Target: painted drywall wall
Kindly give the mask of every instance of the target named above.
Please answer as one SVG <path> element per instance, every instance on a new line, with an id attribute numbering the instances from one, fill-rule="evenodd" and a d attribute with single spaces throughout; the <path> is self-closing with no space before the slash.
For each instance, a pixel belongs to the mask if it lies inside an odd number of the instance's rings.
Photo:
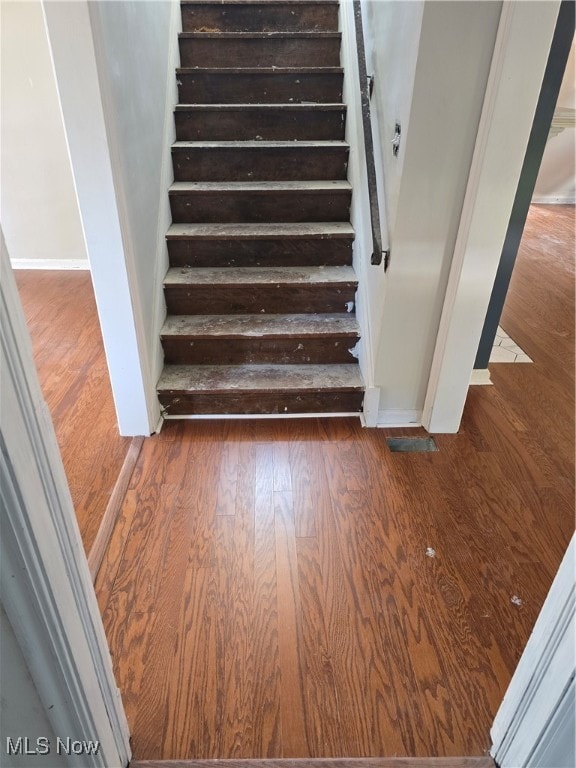
<path id="1" fill-rule="evenodd" d="M 38 745 L 36 740 L 40 737 L 48 739 L 50 744 L 56 745 L 56 738 L 50 723 L 45 713 L 44 708 L 11 625 L 2 604 L 0 602 L 0 644 L 2 651 L 2 663 L 0 667 L 0 685 L 4 694 L 0 700 L 0 764 L 9 765 L 13 768 L 30 768 L 32 756 L 7 751 L 13 746 L 18 748 L 18 738 L 29 738 L 30 749 L 36 749 Z M 44 756 L 36 758 L 41 764 L 46 765 L 46 760 L 53 764 L 53 760 Z M 39 746 L 43 749 L 46 742 L 41 742 Z"/>
<path id="2" fill-rule="evenodd" d="M 575 153 L 576 139 L 576 128 L 569 126 L 556 135 L 551 134 L 546 145 L 534 191 L 533 202 L 562 203 L 574 203 L 576 199 L 576 157 Z M 573 42 L 556 107 L 571 110 L 576 109 L 576 86 L 575 77 L 576 71 L 575 46 Z"/>
<path id="3" fill-rule="evenodd" d="M 350 215 L 355 234 L 353 250 L 353 264 L 358 280 L 356 312 L 361 329 L 361 339 L 357 349 L 359 362 L 366 387 L 363 418 L 368 426 L 375 426 L 378 420 L 379 390 L 374 384 L 376 356 L 382 331 L 386 284 L 384 265 L 371 265 L 373 245 L 360 88 L 366 88 L 368 83 L 360 83 L 354 10 L 351 0 L 344 0 L 340 5 L 340 29 L 342 33 L 342 61 L 345 71 L 343 99 L 347 106 L 346 139 L 350 146 L 348 174 L 353 190 L 353 195 Z M 400 2 L 380 3 L 381 15 L 374 11 L 375 2 L 362 2 L 362 21 L 367 73 L 378 72 L 378 88 L 374 91 L 370 106 L 382 241 L 384 250 L 389 246 L 389 215 L 395 216 L 401 161 L 397 159 L 391 168 L 383 152 L 390 146 L 385 136 L 388 115 L 401 115 L 404 123 L 408 122 L 423 6 L 423 2 Z M 391 60 L 396 60 L 397 66 L 390 77 L 379 77 L 387 69 Z M 398 28 L 403 36 L 403 45 L 397 48 L 396 37 Z M 394 108 L 382 109 L 381 104 L 385 100 L 395 104 Z M 382 55 L 392 50 L 390 56 Z"/>
<path id="4" fill-rule="evenodd" d="M 368 426 L 374 426 L 377 418 L 377 390 L 374 404 L 371 396 L 374 374 L 374 350 L 377 345 L 381 326 L 382 302 L 384 287 L 384 275 L 383 266 L 372 266 L 370 260 L 373 248 L 365 150 L 355 22 L 352 0 L 346 0 L 340 4 L 339 26 L 342 36 L 341 60 L 345 70 L 343 101 L 347 105 L 346 128 L 346 140 L 349 145 L 348 177 L 353 190 L 350 218 L 355 234 L 353 246 L 353 265 L 358 281 L 358 288 L 355 299 L 355 311 L 361 330 L 361 340 L 356 349 L 359 364 L 366 387 L 366 395 L 364 403 L 364 417 Z M 386 236 L 385 210 L 380 210 L 382 233 Z"/>
<path id="5" fill-rule="evenodd" d="M 424 6 L 423 0 L 382 2 L 378 0 L 368 0 L 362 3 L 363 15 L 365 19 L 365 47 L 368 73 L 373 73 L 375 78 L 371 106 L 372 123 L 375 140 L 380 149 L 380 178 L 386 181 L 383 185 L 389 231 L 393 233 L 397 214 L 400 186 L 406 153 L 402 152 L 395 158 L 392 152 L 392 142 L 396 122 L 400 123 L 403 134 L 407 135 L 410 117 Z"/>
<path id="6" fill-rule="evenodd" d="M 87 266 L 86 252 L 45 26 L 41 3 L 35 0 L 28 2 L 3 2 L 0 6 L 1 101 L 0 128 L 1 218 L 6 240 L 14 265 L 34 266 L 33 261 L 49 268 L 57 263 L 61 266 Z"/>
<path id="7" fill-rule="evenodd" d="M 133 300 L 139 307 L 143 336 L 154 385 L 160 376 L 163 359 L 159 335 L 165 316 L 162 281 L 168 267 L 165 235 L 171 222 L 167 190 L 173 179 L 170 158 L 170 147 L 175 138 L 173 111 L 177 98 L 175 71 L 177 64 L 177 35 L 180 21 L 179 4 L 170 0 L 146 2 L 139 0 L 122 0 L 122 2 L 90 2 L 89 8 L 108 139 L 113 165 L 113 172 Z M 128 46 L 126 40 L 138 41 Z"/>
<path id="8" fill-rule="evenodd" d="M 392 90 L 373 99 L 381 112 L 378 123 L 385 128 L 381 140 L 385 156 L 387 151 L 386 127 L 399 117 L 409 122 L 403 128 L 399 157 L 400 171 L 391 174 L 393 188 L 389 191 L 391 264 L 387 274 L 380 343 L 376 355 L 375 384 L 381 388 L 380 402 L 381 422 L 395 423 L 419 420 L 422 411 L 447 283 L 501 11 L 501 2 L 441 2 L 425 3 L 421 18 L 414 8 L 411 14 L 402 3 L 396 4 L 408 40 L 412 40 L 406 62 L 401 55 L 387 58 L 385 71 L 378 36 L 374 34 L 375 91 L 384 90 L 388 81 L 395 84 Z M 374 2 L 371 8 L 373 30 L 394 29 L 395 17 L 387 3 Z M 418 51 L 412 84 L 410 68 L 417 39 Z M 401 85 L 404 73 L 406 77 L 405 91 Z"/>
<path id="9" fill-rule="evenodd" d="M 124 435 L 149 435 L 157 426 L 160 414 L 155 389 L 156 380 L 152 374 L 147 343 L 143 330 L 142 307 L 138 293 L 138 283 L 129 270 L 128 236 L 119 211 L 119 198 L 113 173 L 113 160 L 106 129 L 88 1 L 66 2 L 45 0 L 43 6 L 85 236 L 97 306 L 120 432 Z"/>

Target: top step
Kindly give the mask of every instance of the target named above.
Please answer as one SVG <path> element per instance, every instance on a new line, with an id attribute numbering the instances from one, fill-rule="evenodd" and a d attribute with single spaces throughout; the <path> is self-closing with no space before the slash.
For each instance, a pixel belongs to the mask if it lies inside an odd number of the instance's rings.
<path id="1" fill-rule="evenodd" d="M 243 32 L 338 31 L 338 2 L 331 0 L 246 0 L 216 0 L 211 2 L 204 0 L 184 0 L 181 4 L 183 32 Z"/>

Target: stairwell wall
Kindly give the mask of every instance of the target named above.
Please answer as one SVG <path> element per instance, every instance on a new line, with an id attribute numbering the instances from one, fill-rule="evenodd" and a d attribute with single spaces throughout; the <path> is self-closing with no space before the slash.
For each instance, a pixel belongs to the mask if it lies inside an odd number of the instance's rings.
<path id="1" fill-rule="evenodd" d="M 155 0 L 143 3 L 139 0 L 89 2 L 90 16 L 107 133 L 112 157 L 115 189 L 119 208 L 133 303 L 138 306 L 149 373 L 149 385 L 154 388 L 162 370 L 163 356 L 160 341 L 160 331 L 166 315 L 161 282 L 169 266 L 165 236 L 171 222 L 168 193 L 173 177 L 170 152 L 175 136 L 173 109 L 178 99 L 174 69 L 179 65 L 178 33 L 181 29 L 180 4 L 175 0 Z"/>
<path id="2" fill-rule="evenodd" d="M 381 305 L 379 339 L 374 355 L 374 386 L 380 389 L 378 424 L 399 426 L 420 423 L 444 299 L 495 41 L 502 6 L 501 2 L 458 1 L 425 3 L 383 2 L 364 2 L 367 57 L 375 77 L 372 102 L 374 139 L 381 152 L 392 262 L 382 290 L 375 302 Z M 395 122 L 401 122 L 402 134 L 399 155 L 394 159 L 391 143 Z"/>
<path id="3" fill-rule="evenodd" d="M 177 62 L 177 37 L 180 7 L 176 0 L 140 3 L 78 0 L 74 3 L 43 0 L 43 9 L 62 112 L 115 404 L 121 435 L 150 435 L 160 424 L 160 408 L 155 389 L 163 362 L 158 332 L 164 317 L 162 279 L 167 265 L 164 236 L 170 221 L 166 194 L 172 179 L 169 158 L 172 135 L 172 110 L 176 100 L 174 69 Z"/>

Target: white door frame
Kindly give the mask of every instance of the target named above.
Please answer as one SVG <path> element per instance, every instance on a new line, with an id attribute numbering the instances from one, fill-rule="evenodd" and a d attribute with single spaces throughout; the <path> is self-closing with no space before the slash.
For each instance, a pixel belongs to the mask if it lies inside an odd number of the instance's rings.
<path id="1" fill-rule="evenodd" d="M 529 3 L 504 0 L 461 217 L 423 410 L 422 423 L 432 433 L 454 433 L 459 429 L 475 359 L 520 176 L 560 6 L 560 0 L 538 0 Z"/>
<path id="2" fill-rule="evenodd" d="M 576 540 L 573 536 L 496 717 L 491 732 L 493 744 L 491 753 L 501 768 L 558 768 L 576 765 L 576 749 L 573 741 L 575 656 L 576 648 Z M 572 719 L 572 723 L 566 721 L 568 716 Z"/>
<path id="3" fill-rule="evenodd" d="M 4 241 L 0 230 L 0 347 L 1 351 L 0 476 L 1 515 L 0 560 L 1 601 L 43 706 L 44 714 L 57 737 L 82 741 L 99 741 L 98 754 L 60 755 L 57 764 L 96 768 L 124 768 L 130 759 L 129 732 L 119 692 L 115 683 L 109 651 L 50 415 L 42 395 L 33 361 L 31 345 Z"/>
<path id="4" fill-rule="evenodd" d="M 106 129 L 103 100 L 98 75 L 88 0 L 77 0 L 73 2 L 49 2 L 42 0 L 42 4 L 85 241 L 120 433 L 127 436 L 147 436 L 157 430 L 160 420 L 160 413 L 144 331 L 143 312 L 151 309 L 142 307 L 137 295 L 131 288 L 136 282 L 132 251 L 124 241 L 129 237 L 125 220 L 117 197 L 109 138 Z"/>

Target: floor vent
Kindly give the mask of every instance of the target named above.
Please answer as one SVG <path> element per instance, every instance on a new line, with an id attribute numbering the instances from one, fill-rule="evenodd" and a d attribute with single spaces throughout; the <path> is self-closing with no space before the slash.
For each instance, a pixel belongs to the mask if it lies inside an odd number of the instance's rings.
<path id="1" fill-rule="evenodd" d="M 433 452 L 438 450 L 435 442 L 432 437 L 395 437 L 391 438 L 387 438 L 386 442 L 391 452 Z"/>

